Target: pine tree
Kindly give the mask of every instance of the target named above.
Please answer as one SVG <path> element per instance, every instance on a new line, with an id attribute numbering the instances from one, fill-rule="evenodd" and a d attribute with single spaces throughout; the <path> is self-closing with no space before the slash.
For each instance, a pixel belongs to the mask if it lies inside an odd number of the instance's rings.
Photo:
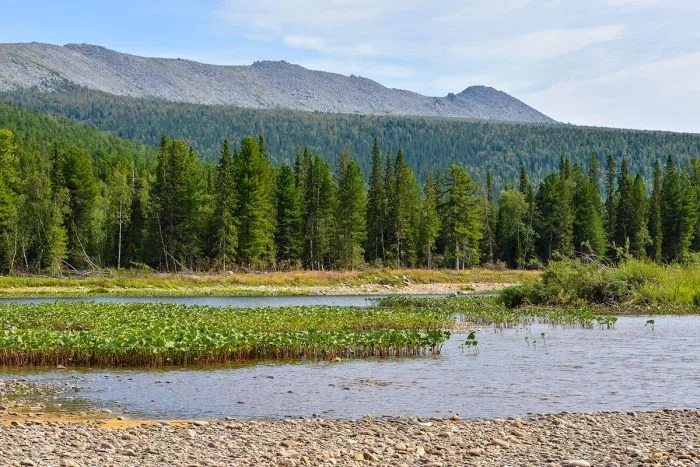
<path id="1" fill-rule="evenodd" d="M 395 245 L 396 219 L 395 211 L 396 201 L 396 184 L 395 171 L 393 159 L 391 152 L 388 149 L 385 158 L 384 180 L 385 210 L 386 215 L 384 223 L 385 230 L 384 241 L 383 261 L 385 265 L 389 265 L 393 263 L 395 251 L 393 247 Z"/>
<path id="2" fill-rule="evenodd" d="M 367 217 L 366 221 L 367 231 L 366 258 L 368 262 L 376 264 L 384 260 L 385 254 L 385 244 L 387 209 L 387 203 L 384 176 L 382 172 L 381 155 L 376 137 L 373 144 L 371 163 L 371 171 L 369 185 L 367 208 Z"/>
<path id="3" fill-rule="evenodd" d="M 662 262 L 662 216 L 661 212 L 662 200 L 662 170 L 659 160 L 657 159 L 654 166 L 653 185 L 651 197 L 649 201 L 648 214 L 648 231 L 651 239 L 648 254 L 651 259 L 658 263 Z"/>
<path id="4" fill-rule="evenodd" d="M 477 189 L 466 169 L 457 165 L 451 165 L 446 181 L 447 189 L 447 198 L 444 207 L 443 221 L 447 259 L 454 262 L 455 269 L 459 270 L 479 263 L 479 244 L 483 230 L 483 214 L 477 194 Z"/>
<path id="5" fill-rule="evenodd" d="M 527 188 L 529 185 L 529 183 L 525 167 L 523 164 L 521 167 L 519 179 L 519 191 L 524 195 L 526 194 Z M 487 179 L 492 178 L 490 171 L 487 170 Z M 492 179 L 491 182 L 492 185 Z"/>
<path id="6" fill-rule="evenodd" d="M 548 262 L 552 257 L 556 250 L 557 238 L 558 235 L 556 213 L 560 195 L 560 176 L 557 172 L 547 175 L 539 187 L 535 200 L 536 210 L 539 215 L 536 218 L 536 230 L 538 233 L 536 244 L 536 252 L 542 262 Z"/>
<path id="7" fill-rule="evenodd" d="M 364 247 L 367 237 L 366 221 L 367 195 L 359 166 L 351 159 L 349 151 L 343 151 L 337 177 L 338 195 L 336 222 L 337 262 L 340 267 L 346 269 L 354 269 L 362 265 L 364 256 Z"/>

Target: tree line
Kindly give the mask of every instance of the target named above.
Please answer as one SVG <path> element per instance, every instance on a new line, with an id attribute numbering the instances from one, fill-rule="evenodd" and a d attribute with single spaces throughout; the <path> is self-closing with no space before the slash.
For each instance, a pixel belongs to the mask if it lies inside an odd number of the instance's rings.
<path id="1" fill-rule="evenodd" d="M 465 167 L 454 164 L 442 173 L 428 173 L 420 185 L 403 152 L 382 151 L 377 140 L 373 140 L 368 184 L 349 150 L 341 151 L 335 170 L 311 149 L 298 149 L 293 163 L 273 166 L 264 137 L 244 137 L 234 146 L 224 139 L 217 164 L 203 163 L 187 142 L 162 136 L 154 164 L 143 163 L 136 152 L 111 156 L 109 165 L 97 162 L 86 148 L 56 143 L 35 151 L 23 151 L 11 131 L 0 129 L 0 270 L 4 273 L 61 273 L 107 268 L 146 267 L 164 271 L 199 271 L 289 269 L 355 269 L 368 265 L 392 267 L 450 267 L 458 269 L 501 262 L 512 268 L 539 267 L 553 258 L 589 255 L 614 259 L 637 257 L 662 262 L 682 261 L 700 248 L 700 159 L 693 159 L 677 168 L 672 157 L 654 167 L 653 185 L 648 190 L 640 173 L 633 177 L 624 158 L 618 164 L 611 155 L 603 172 L 594 153 L 585 168 L 562 155 L 558 170 L 548 174 L 535 190 L 523 166 L 516 186 L 506 186 L 497 193 L 490 172 L 483 187 L 476 185 Z"/>
<path id="2" fill-rule="evenodd" d="M 115 135 L 157 147 L 162 133 L 188 141 L 202 159 L 214 163 L 218 160 L 221 143 L 224 136 L 235 142 L 250 134 L 264 134 L 273 165 L 294 164 L 297 144 L 325 158 L 333 171 L 337 170 L 338 154 L 348 147 L 365 175 L 370 172 L 372 143 L 375 137 L 394 152 L 402 149 L 419 182 L 424 183 L 428 173 L 447 171 L 453 163 L 465 167 L 475 180 L 486 180 L 486 169 L 491 169 L 494 184 L 500 187 L 517 178 L 521 166 L 525 167 L 531 180 L 538 184 L 551 172 L 557 170 L 561 153 L 569 155 L 573 164 L 586 165 L 589 151 L 603 155 L 612 154 L 617 161 L 625 157 L 630 170 L 641 175 L 648 184 L 652 181 L 654 159 L 671 154 L 679 165 L 700 154 L 700 135 L 657 131 L 643 131 L 561 125 L 545 125 L 429 117 L 347 115 L 277 109 L 273 110 L 248 109 L 229 106 L 198 105 L 116 96 L 69 85 L 64 91 L 48 93 L 26 90 L 0 94 L 0 100 L 66 117 L 110 132 Z"/>

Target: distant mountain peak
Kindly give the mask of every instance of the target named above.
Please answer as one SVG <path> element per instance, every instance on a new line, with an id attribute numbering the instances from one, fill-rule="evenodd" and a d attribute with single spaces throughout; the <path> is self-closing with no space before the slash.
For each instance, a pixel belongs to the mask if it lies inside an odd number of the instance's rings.
<path id="1" fill-rule="evenodd" d="M 116 95 L 210 105 L 232 105 L 247 108 L 280 108 L 350 114 L 436 116 L 535 123 L 557 123 L 552 119 L 503 92 L 487 86 L 471 86 L 456 95 L 451 93 L 444 97 L 424 96 L 414 92 L 388 88 L 368 78 L 311 70 L 283 61 L 261 60 L 247 66 L 217 66 L 186 60 L 141 57 L 115 51 L 98 45 L 73 43 L 60 46 L 33 42 L 28 44 L 0 44 L 0 91 L 35 87 L 46 92 L 63 88 L 67 83 Z"/>

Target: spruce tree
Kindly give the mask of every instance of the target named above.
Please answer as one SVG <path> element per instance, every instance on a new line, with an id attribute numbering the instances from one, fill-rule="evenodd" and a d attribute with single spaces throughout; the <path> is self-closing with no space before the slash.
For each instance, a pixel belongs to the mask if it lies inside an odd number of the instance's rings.
<path id="1" fill-rule="evenodd" d="M 633 182 L 629 172 L 626 159 L 622 159 L 620 166 L 620 170 L 615 203 L 615 229 L 613 239 L 616 248 L 623 248 L 623 255 L 629 255 L 629 247 L 632 241 L 633 233 L 632 217 L 633 213 L 632 186 Z"/>
<path id="2" fill-rule="evenodd" d="M 338 192 L 336 224 L 337 264 L 344 269 L 355 269 L 363 264 L 364 252 L 364 247 L 367 237 L 366 221 L 367 195 L 359 166 L 351 158 L 349 152 L 344 151 L 345 155 L 341 157 L 337 178 Z"/>
<path id="3" fill-rule="evenodd" d="M 571 179 L 571 170 L 570 161 L 567 156 L 562 155 L 560 161 L 560 168 L 558 192 L 558 200 L 554 207 L 555 225 L 556 230 L 555 243 L 555 248 L 559 255 L 563 257 L 571 257 L 573 253 L 573 226 L 574 216 L 572 203 L 573 197 L 573 183 Z"/>
<path id="4" fill-rule="evenodd" d="M 419 241 L 418 239 L 420 259 L 421 264 L 430 269 L 433 268 L 433 259 L 436 243 L 440 230 L 440 218 L 438 209 L 440 204 L 438 186 L 432 175 L 428 173 L 423 189 L 423 196 L 421 202 L 421 213 L 419 221 Z"/>
<path id="5" fill-rule="evenodd" d="M 312 159 L 310 154 L 305 177 L 304 214 L 304 244 L 302 261 L 305 268 L 315 270 L 323 270 L 330 266 L 333 260 L 332 241 L 335 230 L 335 224 L 336 188 L 328 166 L 320 157 L 316 156 Z"/>
<path id="6" fill-rule="evenodd" d="M 586 177 L 578 167 L 573 172 L 574 187 L 573 204 L 574 209 L 573 240 L 575 249 L 578 254 L 604 256 L 606 251 L 606 241 L 601 208 L 601 201 L 596 186 L 594 186 L 590 172 Z"/>
<path id="7" fill-rule="evenodd" d="M 274 246 L 275 220 L 274 197 L 275 193 L 273 171 L 267 155 L 264 151 L 264 140 L 262 136 L 257 140 L 251 137 L 245 137 L 241 142 L 240 152 L 234 162 L 236 176 L 237 220 L 239 224 L 238 241 L 238 256 L 242 264 L 250 268 L 263 268 L 268 267 L 274 263 L 275 255 Z"/>
<path id="8" fill-rule="evenodd" d="M 616 179 L 616 164 L 611 153 L 607 158 L 606 181 L 605 185 L 606 191 L 605 210 L 606 218 L 605 227 L 609 245 L 614 241 L 616 230 L 616 200 L 615 202 L 616 187 L 615 183 Z"/>
<path id="9" fill-rule="evenodd" d="M 213 229 L 215 242 L 213 254 L 224 271 L 234 266 L 237 256 L 239 226 L 237 216 L 237 202 L 236 179 L 233 156 L 228 139 L 224 139 L 217 168 L 215 191 L 215 208 L 213 218 Z"/>
<path id="10" fill-rule="evenodd" d="M 651 241 L 649 245 L 648 256 L 654 261 L 658 263 L 662 262 L 662 217 L 661 213 L 662 199 L 662 170 L 659 160 L 657 159 L 654 166 L 653 182 L 653 186 L 648 208 L 648 230 Z"/>
<path id="11" fill-rule="evenodd" d="M 498 215 L 494 201 L 493 190 L 493 178 L 490 170 L 487 170 L 486 177 L 486 189 L 484 197 L 484 219 L 483 223 L 484 227 L 483 237 L 481 243 L 481 257 L 483 262 L 490 264 L 494 264 L 496 260 L 496 256 L 498 247 L 496 238 L 497 234 L 497 219 Z M 527 189 L 527 177 L 523 166 L 521 173 L 521 186 L 524 182 L 524 189 Z"/>
<path id="12" fill-rule="evenodd" d="M 683 222 L 682 215 L 682 200 L 679 177 L 673 159 L 670 155 L 667 160 L 662 184 L 661 207 L 661 222 L 662 256 L 665 262 L 671 262 L 676 261 L 680 258 L 681 252 L 681 226 Z"/>
<path id="13" fill-rule="evenodd" d="M 419 209 L 419 195 L 418 186 L 413 172 L 407 165 L 402 151 L 398 151 L 395 165 L 395 181 L 393 189 L 393 200 L 390 213 L 394 230 L 393 238 L 394 242 L 393 247 L 396 257 L 396 262 L 398 267 L 414 266 L 416 260 L 417 246 L 417 225 Z"/>
<path id="14" fill-rule="evenodd" d="M 277 216 L 275 238 L 277 261 L 278 265 L 285 267 L 296 267 L 300 264 L 303 245 L 302 212 L 302 190 L 297 186 L 294 171 L 285 163 L 279 170 L 277 178 Z"/>
<path id="15" fill-rule="evenodd" d="M 371 172 L 369 182 L 366 225 L 367 227 L 367 239 L 365 251 L 367 261 L 373 264 L 377 264 L 383 261 L 385 256 L 385 242 L 387 211 L 387 200 L 386 196 L 384 175 L 382 169 L 381 154 L 376 137 L 373 143 L 371 162 Z"/>
<path id="16" fill-rule="evenodd" d="M 17 208 L 19 183 L 18 172 L 18 159 L 15 152 L 14 136 L 12 132 L 6 129 L 0 129 L 0 272 L 10 272 L 14 271 L 18 254 L 17 247 L 18 228 Z"/>
<path id="17" fill-rule="evenodd" d="M 502 191 L 499 198 L 498 217 L 498 237 L 500 257 L 505 261 L 508 267 L 513 268 L 523 268 L 526 262 L 524 245 L 527 235 L 526 231 L 527 227 L 524 221 L 527 211 L 527 206 L 525 195 L 519 190 L 510 189 Z"/>
<path id="18" fill-rule="evenodd" d="M 482 207 L 477 194 L 477 188 L 466 169 L 457 165 L 452 165 L 449 170 L 445 181 L 447 194 L 442 221 L 444 229 L 446 252 L 446 260 L 453 262 L 455 269 L 459 270 L 479 264 L 479 244 L 483 230 L 483 218 Z"/>
<path id="19" fill-rule="evenodd" d="M 646 194 L 646 189 L 641 175 L 637 174 L 632 185 L 631 196 L 631 204 L 632 208 L 630 218 L 630 254 L 636 258 L 642 258 L 646 257 L 646 250 L 651 241 L 648 229 L 648 200 Z"/>

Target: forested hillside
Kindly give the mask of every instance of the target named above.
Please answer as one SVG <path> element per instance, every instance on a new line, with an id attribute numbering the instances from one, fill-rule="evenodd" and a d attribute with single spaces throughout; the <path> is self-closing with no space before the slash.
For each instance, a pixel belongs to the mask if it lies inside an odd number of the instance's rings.
<path id="1" fill-rule="evenodd" d="M 556 166 L 540 183 L 532 181 L 524 166 L 512 187 L 497 187 L 489 170 L 483 188 L 476 184 L 466 167 L 452 163 L 446 171 L 430 171 L 421 185 L 402 151 L 385 151 L 373 140 L 368 184 L 350 150 L 341 151 L 335 171 L 323 158 L 307 149 L 297 152 L 292 164 L 273 165 L 265 138 L 246 136 L 234 145 L 223 139 L 216 165 L 202 161 L 188 142 L 161 136 L 156 156 L 153 150 L 68 121 L 0 105 L 0 273 L 63 273 L 107 268 L 148 267 L 163 271 L 196 271 L 294 269 L 353 269 L 372 265 L 394 267 L 450 267 L 458 269 L 499 262 L 517 268 L 539 267 L 554 258 L 593 257 L 616 261 L 630 257 L 645 258 L 662 263 L 696 261 L 700 245 L 700 159 L 693 158 L 680 165 L 674 157 L 655 162 L 649 190 L 642 176 L 631 171 L 627 159 L 606 158 L 603 170 L 597 156 L 580 165 L 561 155 Z"/>
<path id="2" fill-rule="evenodd" d="M 350 150 L 368 181 L 372 143 L 376 137 L 381 147 L 395 152 L 400 149 L 419 180 L 424 181 L 427 173 L 433 171 L 445 172 L 454 162 L 466 168 L 480 186 L 484 186 L 486 170 L 492 171 L 495 186 L 515 185 L 521 165 L 525 167 L 532 180 L 538 182 L 558 167 L 560 156 L 565 153 L 574 163 L 584 164 L 594 152 L 602 164 L 609 154 L 618 162 L 625 157 L 632 172 L 641 174 L 647 182 L 651 182 L 654 161 L 672 155 L 680 165 L 700 154 L 700 135 L 551 125 L 518 124 L 436 118 L 360 116 L 276 110 L 254 110 L 223 106 L 208 106 L 119 97 L 73 87 L 64 91 L 44 94 L 29 90 L 0 95 L 1 100 L 68 117 L 76 121 L 88 123 L 119 136 L 156 146 L 162 134 L 186 140 L 203 160 L 216 161 L 223 138 L 236 141 L 250 134 L 264 134 L 272 164 L 292 163 L 298 150 L 306 146 L 315 154 L 319 155 L 334 169 L 338 167 L 338 155 L 346 148 Z"/>

